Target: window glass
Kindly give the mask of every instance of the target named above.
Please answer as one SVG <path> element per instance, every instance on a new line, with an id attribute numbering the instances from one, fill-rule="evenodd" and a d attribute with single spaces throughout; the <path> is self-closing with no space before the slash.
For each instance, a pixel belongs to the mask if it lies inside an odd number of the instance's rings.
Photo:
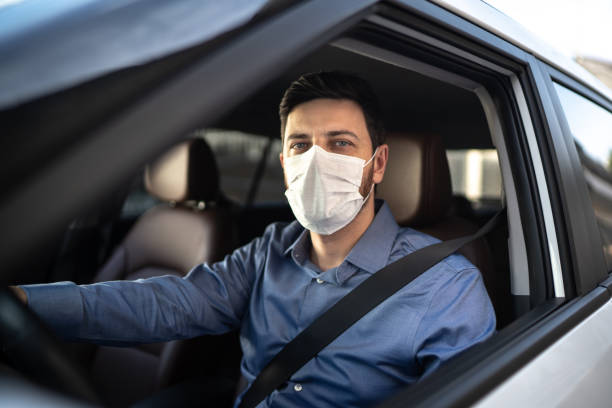
<path id="1" fill-rule="evenodd" d="M 136 219 L 149 209 L 161 203 L 161 201 L 147 192 L 144 183 L 144 174 L 142 171 L 134 180 L 121 210 L 121 219 Z"/>
<path id="2" fill-rule="evenodd" d="M 198 132 L 198 135 L 204 137 L 211 147 L 215 155 L 220 173 L 220 183 L 222 192 L 233 201 L 242 204 L 246 203 L 247 197 L 255 176 L 256 170 L 270 140 L 268 137 L 248 134 L 242 132 L 213 129 Z M 254 202 L 277 202 L 285 200 L 283 182 L 283 175 L 279 160 L 279 154 L 282 148 L 280 138 L 276 138 L 271 141 L 270 150 L 267 157 L 263 175 L 254 198 Z"/>
<path id="3" fill-rule="evenodd" d="M 598 105 L 558 84 L 554 84 L 575 141 L 593 206 L 594 211 L 602 237 L 604 252 L 609 270 L 612 270 L 612 113 Z"/>
<path id="4" fill-rule="evenodd" d="M 447 150 L 447 155 L 451 177 L 453 195 L 466 198 L 470 202 L 472 209 L 500 208 L 501 204 L 502 189 L 501 174 L 496 149 L 468 149 L 466 150 Z"/>
<path id="5" fill-rule="evenodd" d="M 258 166 L 267 146 L 270 141 L 268 137 L 249 134 L 236 131 L 210 129 L 195 132 L 192 137 L 203 137 L 214 152 L 220 172 L 220 187 L 226 197 L 239 204 L 245 204 Z M 283 174 L 279 159 L 279 154 L 282 148 L 281 139 L 272 139 L 262 178 L 258 186 L 254 199 L 254 203 L 275 202 L 286 201 L 284 194 Z M 162 202 L 147 192 L 144 185 L 143 172 L 134 179 L 121 211 L 121 217 L 125 219 L 136 219 L 149 209 Z"/>
<path id="6" fill-rule="evenodd" d="M 280 162 L 279 156 L 282 150 L 282 142 L 280 136 L 273 139 L 270 152 L 267 158 L 265 170 L 259 188 L 255 197 L 254 202 L 258 203 L 271 202 L 286 202 L 285 192 L 284 177 L 283 171 Z"/>

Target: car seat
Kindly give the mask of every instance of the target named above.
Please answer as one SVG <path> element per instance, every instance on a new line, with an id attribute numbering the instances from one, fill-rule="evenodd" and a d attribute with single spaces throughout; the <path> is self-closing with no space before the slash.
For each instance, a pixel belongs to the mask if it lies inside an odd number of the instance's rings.
<path id="1" fill-rule="evenodd" d="M 213 152 L 203 139 L 199 138 L 181 143 L 145 169 L 145 185 L 148 192 L 164 202 L 152 208 L 140 217 L 95 277 L 96 282 L 115 280 L 131 280 L 169 274 L 183 276 L 199 263 L 217 261 L 232 250 L 234 245 L 233 228 L 227 203 L 224 199 L 219 188 L 219 175 Z M 126 348 L 108 347 L 97 347 L 91 360 L 92 378 L 112 406 L 126 406 L 161 388 L 179 381 L 193 374 L 194 369 L 203 370 L 207 365 L 196 361 L 202 353 L 214 354 L 204 338 L 200 338 Z"/>
<path id="2" fill-rule="evenodd" d="M 453 200 L 450 173 L 446 154 L 440 135 L 434 134 L 392 133 L 387 138 L 389 149 L 389 158 L 383 181 L 377 186 L 377 196 L 384 199 L 388 204 L 398 224 L 416 229 L 442 240 L 448 240 L 475 233 L 479 227 L 470 221 L 456 215 L 453 210 Z M 498 324 L 505 323 L 508 307 L 511 303 L 510 294 L 509 278 L 495 267 L 487 241 L 481 238 L 463 247 L 459 252 L 471 261 L 480 271 L 498 317 Z"/>

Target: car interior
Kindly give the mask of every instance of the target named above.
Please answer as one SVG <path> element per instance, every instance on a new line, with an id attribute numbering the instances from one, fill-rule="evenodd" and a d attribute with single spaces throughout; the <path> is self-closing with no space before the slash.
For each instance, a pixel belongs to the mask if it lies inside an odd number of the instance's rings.
<path id="1" fill-rule="evenodd" d="M 283 178 L 278 157 L 281 147 L 277 107 L 285 88 L 302 73 L 325 70 L 341 70 L 356 73 L 369 81 L 379 98 L 385 119 L 390 156 L 384 180 L 377 188 L 376 197 L 387 201 L 398 223 L 445 240 L 472 234 L 501 209 L 517 201 L 502 135 L 496 131 L 491 113 L 487 113 L 486 98 L 457 81 L 449 70 L 376 51 L 347 36 L 324 46 L 293 65 L 211 125 L 183 136 L 182 141 L 142 169 L 94 208 L 74 219 L 60 239 L 48 247 L 48 262 L 41 262 L 38 273 L 29 276 L 45 281 L 71 280 L 80 283 L 143 278 L 168 274 L 183 276 L 197 263 L 214 262 L 259 235 L 271 222 L 291 222 L 294 218 L 284 196 Z M 190 377 L 224 375 L 237 378 L 240 355 L 236 332 L 223 335 L 126 348 L 71 344 L 72 354 L 88 369 L 96 386 L 111 406 L 127 406 L 160 389 Z M 526 293 L 514 290 L 520 280 L 529 280 L 522 230 L 508 228 L 516 214 L 509 211 L 508 220 L 489 234 L 460 250 L 480 270 L 496 312 L 499 331 L 528 310 L 519 300 Z"/>

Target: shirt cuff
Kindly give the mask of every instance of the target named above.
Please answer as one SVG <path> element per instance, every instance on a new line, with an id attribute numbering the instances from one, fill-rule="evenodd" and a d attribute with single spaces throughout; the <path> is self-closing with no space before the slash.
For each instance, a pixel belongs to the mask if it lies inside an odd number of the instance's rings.
<path id="1" fill-rule="evenodd" d="M 25 292 L 27 296 L 27 304 L 32 311 L 38 316 L 60 336 L 66 339 L 76 339 L 83 316 L 82 302 L 79 287 L 72 282 L 57 282 L 59 283 L 26 285 L 20 286 Z"/>

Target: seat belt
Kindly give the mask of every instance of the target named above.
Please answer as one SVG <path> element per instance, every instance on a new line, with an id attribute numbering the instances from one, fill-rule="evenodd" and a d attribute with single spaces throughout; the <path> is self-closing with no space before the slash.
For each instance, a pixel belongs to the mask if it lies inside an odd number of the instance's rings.
<path id="1" fill-rule="evenodd" d="M 434 244 L 420 249 L 382 268 L 364 281 L 325 312 L 287 344 L 262 370 L 242 398 L 239 408 L 253 408 L 272 392 L 290 379 L 290 377 L 330 343 L 370 311 L 436 264 L 470 242 L 482 237 L 495 228 L 505 213 L 505 207 L 496 214 L 480 229 L 474 234 Z"/>

